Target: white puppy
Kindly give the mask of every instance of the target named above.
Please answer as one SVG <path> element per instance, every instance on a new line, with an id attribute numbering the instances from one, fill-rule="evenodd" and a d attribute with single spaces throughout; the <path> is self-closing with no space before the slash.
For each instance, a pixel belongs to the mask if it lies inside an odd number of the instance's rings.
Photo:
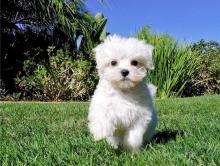
<path id="1" fill-rule="evenodd" d="M 152 100 L 152 93 L 155 93 L 156 89 L 153 85 L 146 86 L 146 69 L 152 69 L 154 68 L 152 60 L 152 56 L 153 46 L 149 45 L 144 42 L 134 38 L 126 38 L 115 35 L 106 38 L 103 43 L 97 46 L 94 50 L 100 79 L 90 105 L 88 118 L 89 122 L 89 128 L 96 141 L 107 137 L 107 141 L 116 149 L 119 145 L 127 149 L 136 150 L 141 146 L 144 141 L 149 141 L 152 137 L 154 133 L 157 121 L 157 117 Z"/>

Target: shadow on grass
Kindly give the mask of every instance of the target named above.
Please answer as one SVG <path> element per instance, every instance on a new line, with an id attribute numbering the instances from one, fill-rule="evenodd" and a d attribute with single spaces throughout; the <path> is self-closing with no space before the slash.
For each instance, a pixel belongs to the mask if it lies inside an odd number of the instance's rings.
<path id="1" fill-rule="evenodd" d="M 155 134 L 150 142 L 145 142 L 142 147 L 143 149 L 141 150 L 146 149 L 148 149 L 150 145 L 154 146 L 154 144 L 165 144 L 172 140 L 176 140 L 177 136 L 182 137 L 183 137 L 184 133 L 182 130 L 173 130 L 167 129 L 165 130 L 156 132 L 156 134 Z M 117 155 L 121 155 L 123 153 L 129 152 L 129 151 L 124 149 L 120 147 L 121 148 L 115 149 L 114 150 Z"/>
<path id="2" fill-rule="evenodd" d="M 177 136 L 178 136 L 182 137 L 184 134 L 185 133 L 181 130 L 175 130 L 165 129 L 167 130 L 157 132 L 154 136 L 150 142 L 150 143 L 155 144 L 164 144 L 172 140 L 176 140 Z"/>
<path id="3" fill-rule="evenodd" d="M 150 142 L 145 142 L 142 147 L 142 151 L 144 149 L 148 149 L 150 145 L 159 144 L 165 144 L 169 142 L 169 141 L 176 140 L 177 136 L 182 137 L 183 137 L 184 133 L 182 130 L 173 130 L 167 129 L 165 130 L 156 132 L 156 133 L 153 137 Z M 128 150 L 126 150 L 121 147 L 117 148 L 119 149 L 113 149 L 114 152 L 118 155 L 120 155 L 127 152 L 131 152 Z"/>

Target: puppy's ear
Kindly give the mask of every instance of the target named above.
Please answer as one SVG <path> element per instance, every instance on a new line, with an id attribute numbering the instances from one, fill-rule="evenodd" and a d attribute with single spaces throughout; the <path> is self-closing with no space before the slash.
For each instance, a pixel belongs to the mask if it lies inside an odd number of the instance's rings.
<path id="1" fill-rule="evenodd" d="M 147 57 L 146 68 L 151 69 L 149 70 L 154 70 L 154 66 L 152 54 L 153 54 L 154 47 L 152 45 L 148 44 L 146 44 L 147 53 Z"/>

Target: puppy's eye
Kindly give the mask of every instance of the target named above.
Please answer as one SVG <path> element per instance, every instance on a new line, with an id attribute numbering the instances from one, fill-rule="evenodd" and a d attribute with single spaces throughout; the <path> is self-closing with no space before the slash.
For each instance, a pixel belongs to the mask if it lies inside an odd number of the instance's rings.
<path id="1" fill-rule="evenodd" d="M 114 66 L 118 65 L 117 64 L 117 61 L 113 60 L 112 62 L 111 60 L 111 65 Z"/>
<path id="2" fill-rule="evenodd" d="M 132 60 L 131 63 L 131 65 L 136 66 L 138 65 L 138 62 L 136 60 Z"/>

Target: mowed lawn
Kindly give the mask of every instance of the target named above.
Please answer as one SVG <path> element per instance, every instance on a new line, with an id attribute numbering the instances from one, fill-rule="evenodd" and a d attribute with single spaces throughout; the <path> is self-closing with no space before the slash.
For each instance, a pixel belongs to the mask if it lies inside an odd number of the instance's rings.
<path id="1" fill-rule="evenodd" d="M 87 128 L 87 123 L 88 103 L 77 103 L 73 102 L 55 103 L 0 103 L 0 165 L 135 165 L 147 165 L 151 166 L 160 165 L 209 165 L 220 165 L 220 96 L 207 96 L 205 97 L 183 98 L 156 100 L 156 106 L 159 118 L 157 133 L 151 143 L 143 146 L 139 153 L 133 153 L 120 150 L 115 150 L 104 141 L 94 142 Z"/>

